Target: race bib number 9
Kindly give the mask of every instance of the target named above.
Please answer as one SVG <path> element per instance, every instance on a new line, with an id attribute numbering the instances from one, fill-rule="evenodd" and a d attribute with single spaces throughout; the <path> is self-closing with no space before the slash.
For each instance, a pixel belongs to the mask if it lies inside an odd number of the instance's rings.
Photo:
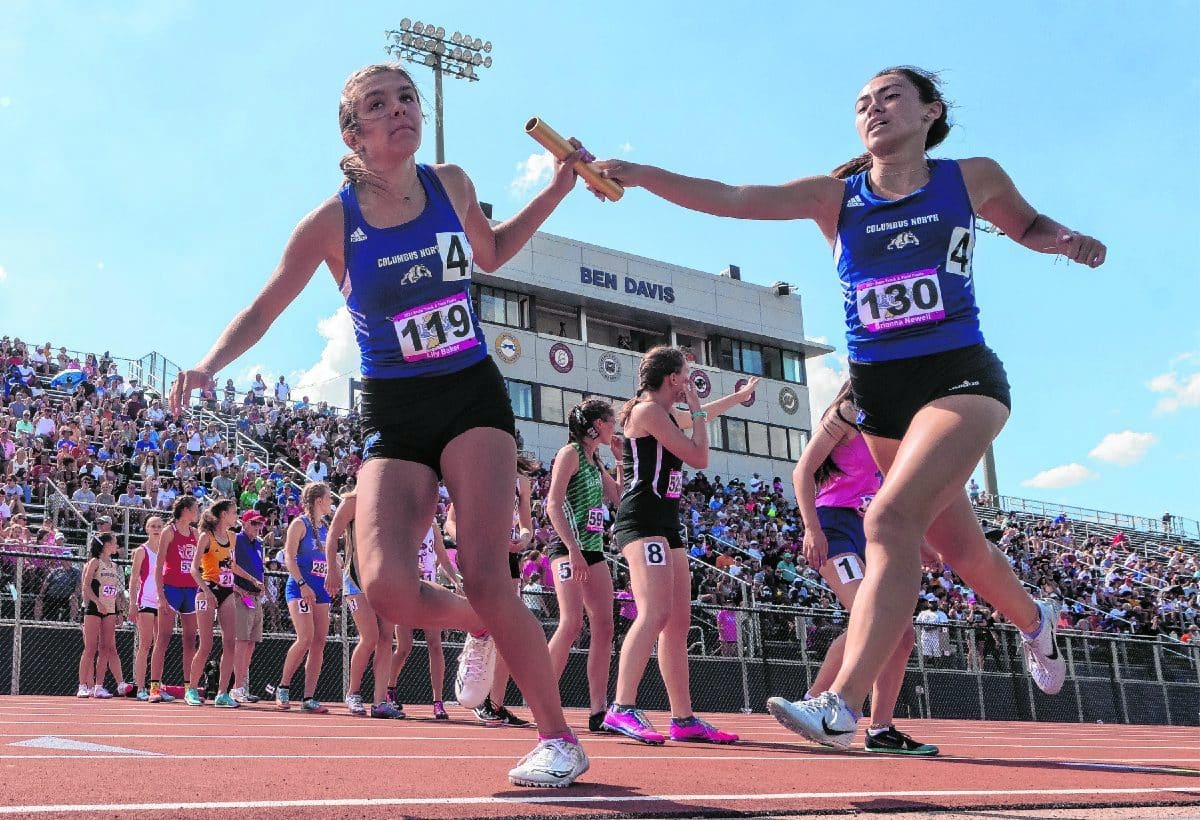
<path id="1" fill-rule="evenodd" d="M 681 497 L 683 484 L 682 477 L 682 472 L 678 470 L 672 470 L 669 474 L 667 487 L 665 495 L 666 498 L 677 499 Z"/>
<path id="2" fill-rule="evenodd" d="M 442 358 L 479 345 L 466 294 L 460 293 L 398 313 L 392 318 L 401 347 L 402 355 L 406 362 L 416 362 L 431 358 Z"/>
<path id="3" fill-rule="evenodd" d="M 224 569 L 219 572 L 218 577 L 218 583 L 220 587 L 231 588 L 234 584 L 234 573 L 230 570 Z"/>
<path id="4" fill-rule="evenodd" d="M 118 593 L 118 587 L 111 584 L 104 584 L 101 590 L 101 597 L 108 599 L 112 599 L 116 597 Z"/>
<path id="5" fill-rule="evenodd" d="M 328 566 L 327 562 L 318 560 L 313 562 L 312 565 L 311 574 L 316 577 L 323 578 L 327 575 L 327 570 Z"/>
<path id="6" fill-rule="evenodd" d="M 589 509 L 586 527 L 587 532 L 603 532 L 604 526 L 604 510 L 601 506 Z"/>
<path id="7" fill-rule="evenodd" d="M 310 612 L 310 607 L 308 603 L 305 599 L 301 598 L 298 601 L 298 611 L 303 614 L 306 614 Z"/>
<path id="8" fill-rule="evenodd" d="M 864 328 L 872 333 L 940 320 L 946 316 L 936 268 L 918 271 L 870 280 L 859 285 L 857 289 L 857 303 L 859 319 Z"/>

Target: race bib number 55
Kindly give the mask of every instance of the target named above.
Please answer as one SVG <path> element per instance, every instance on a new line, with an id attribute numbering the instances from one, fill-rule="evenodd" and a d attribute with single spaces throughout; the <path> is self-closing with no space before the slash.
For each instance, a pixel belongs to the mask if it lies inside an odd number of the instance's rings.
<path id="1" fill-rule="evenodd" d="M 392 318 L 401 347 L 403 357 L 406 363 L 449 356 L 479 344 L 465 292 L 460 293 L 398 313 Z"/>
<path id="2" fill-rule="evenodd" d="M 943 319 L 945 314 L 938 276 L 936 269 L 926 269 L 862 282 L 857 289 L 857 308 L 860 321 L 864 328 L 872 333 Z"/>

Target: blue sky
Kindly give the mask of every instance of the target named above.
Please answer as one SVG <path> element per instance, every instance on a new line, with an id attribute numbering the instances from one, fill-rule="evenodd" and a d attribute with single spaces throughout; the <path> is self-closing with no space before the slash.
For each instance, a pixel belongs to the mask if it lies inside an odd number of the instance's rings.
<path id="1" fill-rule="evenodd" d="M 1161 2 L 1136 13 L 1116 2 L 765 4 L 606 3 L 603 7 L 553 3 L 360 2 L 355 4 L 146 0 L 99 4 L 5 0 L 0 12 L 0 327 L 6 334 L 135 356 L 156 349 L 184 366 L 193 363 L 265 280 L 296 221 L 338 186 L 337 95 L 348 73 L 382 57 L 383 33 L 407 16 L 493 40 L 495 64 L 477 84 L 447 80 L 447 157 L 465 168 L 502 219 L 524 202 L 520 179 L 538 172 L 537 147 L 521 130 L 532 114 L 581 137 L 598 156 L 620 156 L 730 181 L 771 182 L 826 171 L 861 150 L 853 128 L 853 100 L 862 83 L 882 66 L 907 62 L 942 71 L 958 125 L 936 156 L 994 156 L 1036 208 L 1109 244 L 1108 264 L 1095 271 L 1022 250 L 1006 239 L 981 235 L 974 262 L 985 335 L 1009 367 L 1015 413 L 996 444 L 1002 490 L 1010 495 L 1153 516 L 1167 510 L 1199 519 L 1200 327 L 1191 298 L 1197 292 L 1195 165 L 1200 152 L 1200 3 Z M 811 224 L 730 222 L 679 210 L 636 190 L 616 205 L 600 205 L 580 188 L 546 223 L 549 232 L 714 272 L 734 262 L 752 282 L 792 281 L 804 299 L 807 336 L 830 339 L 844 355 L 839 292 L 827 247 Z M 226 372 L 244 384 L 256 368 L 341 399 L 341 375 L 358 365 L 335 292 L 324 270 L 259 344 Z M 818 401 L 839 378 L 845 360 L 834 356 L 810 367 Z M 418 159 L 433 161 L 432 125 Z M 432 97 L 432 77 L 418 69 L 417 82 Z"/>

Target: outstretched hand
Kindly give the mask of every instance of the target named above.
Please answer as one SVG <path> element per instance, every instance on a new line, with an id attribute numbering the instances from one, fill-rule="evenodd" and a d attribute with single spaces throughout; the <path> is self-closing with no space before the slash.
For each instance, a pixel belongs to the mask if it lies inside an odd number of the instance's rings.
<path id="1" fill-rule="evenodd" d="M 1057 238 L 1055 249 L 1058 253 L 1073 261 L 1095 268 L 1103 264 L 1106 257 L 1106 246 L 1101 242 L 1093 237 L 1079 233 L 1065 230 L 1060 232 Z"/>
<path id="2" fill-rule="evenodd" d="M 188 408 L 191 394 L 195 391 L 214 387 L 214 382 L 211 375 L 199 369 L 194 368 L 187 370 L 183 370 L 178 373 L 170 389 L 168 397 L 169 410 L 172 415 L 177 415 Z"/>

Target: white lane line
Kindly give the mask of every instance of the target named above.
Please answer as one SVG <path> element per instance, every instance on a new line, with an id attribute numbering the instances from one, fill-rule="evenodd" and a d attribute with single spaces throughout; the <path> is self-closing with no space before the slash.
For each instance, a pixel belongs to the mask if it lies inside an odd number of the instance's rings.
<path id="1" fill-rule="evenodd" d="M 942 790 L 819 792 L 804 792 L 773 794 L 705 794 L 618 796 L 556 794 L 552 796 L 491 797 L 351 798 L 296 800 L 81 804 L 0 806 L 0 815 L 25 814 L 147 811 L 147 812 L 337 807 L 506 805 L 569 804 L 622 804 L 652 802 L 731 802 L 854 799 L 939 798 L 963 797 L 988 798 L 1034 797 L 1047 798 L 1074 796 L 1159 796 L 1195 792 L 1191 787 L 1150 787 L 1146 788 L 1011 790 Z"/>
<path id="2" fill-rule="evenodd" d="M 87 742 L 50 735 L 46 735 L 23 741 L 15 742 L 8 744 L 11 746 L 62 750 L 67 751 L 83 751 L 110 755 L 141 756 L 158 756 L 162 753 Z"/>

